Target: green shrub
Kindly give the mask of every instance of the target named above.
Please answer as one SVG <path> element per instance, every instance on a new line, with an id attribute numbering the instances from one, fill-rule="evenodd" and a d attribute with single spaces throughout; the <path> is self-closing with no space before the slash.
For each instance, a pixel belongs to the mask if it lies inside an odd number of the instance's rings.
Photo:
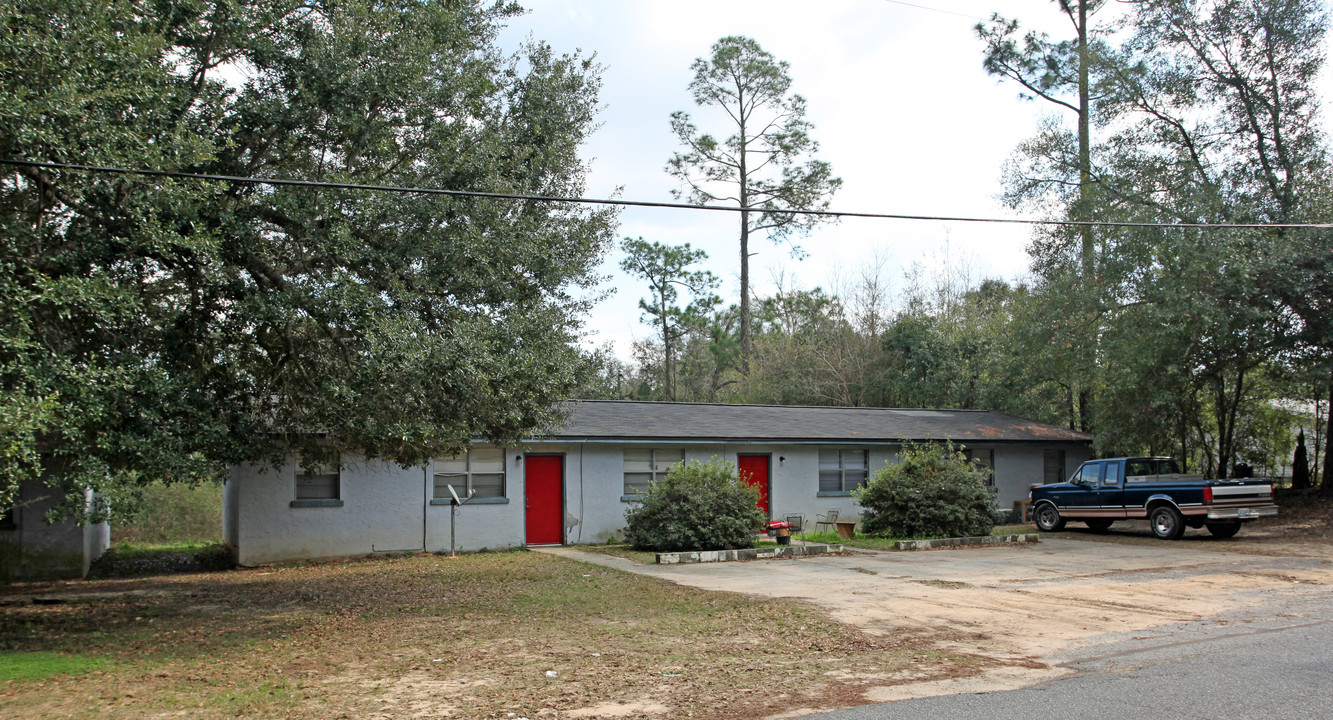
<path id="1" fill-rule="evenodd" d="M 715 458 L 707 463 L 693 461 L 676 465 L 661 483 L 653 483 L 641 503 L 626 512 L 627 526 L 626 541 L 638 550 L 669 552 L 748 548 L 754 545 L 755 535 L 766 518 L 757 508 L 758 492 L 740 481 L 735 466 Z"/>
<path id="2" fill-rule="evenodd" d="M 875 536 L 903 538 L 971 537 L 988 535 L 996 521 L 995 490 L 988 485 L 988 471 L 970 463 L 959 447 L 946 443 L 907 446 L 899 453 L 899 463 L 887 465 L 876 473 L 865 487 L 857 489 L 854 494 L 863 509 L 861 517 L 862 532 Z"/>

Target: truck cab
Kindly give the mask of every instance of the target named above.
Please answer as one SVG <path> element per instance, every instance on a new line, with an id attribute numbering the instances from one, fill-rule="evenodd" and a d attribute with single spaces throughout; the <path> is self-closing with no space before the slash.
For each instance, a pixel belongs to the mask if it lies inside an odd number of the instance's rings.
<path id="1" fill-rule="evenodd" d="M 1030 493 L 1033 517 L 1041 531 L 1061 530 L 1067 520 L 1082 521 L 1095 531 L 1105 531 L 1120 519 L 1148 519 L 1155 535 L 1163 539 L 1175 539 L 1182 535 L 1186 527 L 1207 527 L 1215 537 L 1232 537 L 1244 522 L 1277 515 L 1277 507 L 1273 502 L 1271 480 L 1265 479 L 1206 480 L 1202 475 L 1182 474 L 1175 460 L 1168 457 L 1130 457 L 1091 460 L 1082 464 L 1067 482 L 1033 487 Z"/>

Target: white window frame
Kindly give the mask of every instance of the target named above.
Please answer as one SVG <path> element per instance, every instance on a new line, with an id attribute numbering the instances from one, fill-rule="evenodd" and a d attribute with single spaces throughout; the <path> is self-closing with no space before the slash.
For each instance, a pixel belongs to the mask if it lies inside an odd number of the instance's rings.
<path id="1" fill-rule="evenodd" d="M 868 448 L 819 448 L 817 462 L 817 493 L 849 493 L 857 487 L 863 486 L 869 482 L 870 474 L 869 452 Z M 849 467 L 846 458 L 849 453 L 860 453 L 863 464 L 858 468 Z M 825 473 L 836 473 L 838 480 L 838 488 L 825 488 Z M 823 453 L 838 453 L 838 464 L 837 468 L 825 465 Z M 861 476 L 849 486 L 848 481 L 848 473 L 856 473 Z"/>
<path id="2" fill-rule="evenodd" d="M 970 449 L 965 449 L 965 454 L 968 460 L 976 466 L 987 470 L 987 485 L 995 487 L 995 452 L 993 448 L 989 449 L 975 450 Z"/>
<path id="3" fill-rule="evenodd" d="M 630 475 L 649 475 L 647 482 L 654 483 L 663 481 L 672 467 L 684 462 L 684 450 L 667 448 L 627 448 L 622 458 L 622 489 L 625 497 L 639 497 L 646 493 L 648 485 L 641 481 L 631 484 Z M 629 456 L 631 452 L 641 453 L 645 452 L 649 453 L 649 464 L 650 470 L 646 472 L 640 469 L 632 471 L 627 467 L 630 461 Z"/>
<path id="4" fill-rule="evenodd" d="M 471 448 L 457 455 L 447 458 L 437 458 L 432 460 L 432 475 L 433 481 L 432 498 L 436 500 L 451 500 L 447 488 L 451 484 L 461 497 L 507 499 L 508 484 L 507 479 L 508 469 L 506 459 L 506 450 L 502 448 Z M 498 453 L 501 471 L 475 469 L 474 452 Z M 440 469 L 443 463 L 450 461 L 456 461 L 462 457 L 465 461 L 465 468 L 463 472 L 445 472 Z M 498 491 L 492 490 L 494 482 L 477 483 L 479 476 L 489 478 L 498 477 Z"/>
<path id="5" fill-rule="evenodd" d="M 312 468 L 313 472 L 308 472 L 298 463 L 294 476 L 294 501 L 299 502 L 341 502 L 341 463 L 322 464 Z"/>

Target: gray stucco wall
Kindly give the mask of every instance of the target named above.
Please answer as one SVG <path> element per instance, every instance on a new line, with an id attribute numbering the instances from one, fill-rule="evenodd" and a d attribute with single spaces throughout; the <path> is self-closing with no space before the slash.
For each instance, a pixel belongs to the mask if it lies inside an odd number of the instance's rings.
<path id="1" fill-rule="evenodd" d="M 110 525 L 106 522 L 96 523 L 83 526 L 83 554 L 81 575 L 86 577 L 91 569 L 91 565 L 99 559 L 110 546 Z"/>
<path id="2" fill-rule="evenodd" d="M 224 482 L 222 492 L 222 529 L 223 541 L 229 548 L 236 549 L 239 543 L 239 518 L 240 482 L 237 478 L 237 473 L 248 469 L 246 468 L 233 468 L 230 479 Z"/>
<path id="3" fill-rule="evenodd" d="M 48 524 L 45 518 L 47 512 L 58 504 L 62 498 L 40 480 L 29 480 L 21 486 L 14 512 L 15 528 L 0 530 L 0 580 L 35 580 L 82 577 L 86 576 L 91 564 L 109 547 L 109 527 L 105 522 L 82 527 L 71 521 Z"/>
<path id="4" fill-rule="evenodd" d="M 244 566 L 293 559 L 336 557 L 423 549 L 424 475 L 422 468 L 402 468 L 392 463 L 345 457 L 340 479 L 340 506 L 293 507 L 298 464 L 293 458 L 278 469 L 250 465 L 234 467 L 228 485 L 234 485 L 234 508 L 224 502 L 224 528 L 234 525 L 236 560 Z M 228 511 L 235 513 L 234 517 L 225 517 Z"/>
<path id="5" fill-rule="evenodd" d="M 472 500 L 454 509 L 454 551 L 459 552 L 472 552 L 522 546 L 525 542 L 525 524 L 522 463 L 516 457 L 521 454 L 508 449 L 505 453 L 506 485 L 506 498 Z M 426 551 L 431 552 L 450 552 L 450 504 L 429 504 L 427 512 L 427 536 Z M 433 491 L 433 469 L 424 467 L 415 469 L 422 488 L 420 495 L 428 504 Z"/>
<path id="6" fill-rule="evenodd" d="M 395 551 L 449 552 L 451 505 L 431 503 L 433 470 L 430 466 L 411 468 L 347 458 L 341 477 L 341 505 L 292 508 L 297 463 L 293 460 L 277 471 L 238 466 L 224 490 L 224 535 L 237 552 L 238 563 L 250 565 L 293 559 L 359 555 Z M 563 457 L 564 486 L 563 490 L 564 543 L 600 543 L 623 535 L 625 511 L 633 504 L 624 498 L 624 450 L 635 447 L 682 450 L 687 461 L 719 457 L 734 464 L 740 454 L 770 454 L 770 516 L 775 519 L 801 513 L 810 527 L 831 509 L 839 510 L 841 520 L 858 520 L 861 511 L 849 493 L 820 493 L 818 478 L 819 449 L 839 446 L 828 444 L 677 444 L 585 443 L 541 443 L 505 451 L 506 498 L 475 500 L 453 509 L 454 550 L 464 552 L 522 546 L 526 543 L 525 456 L 550 453 Z M 1027 495 L 1029 485 L 1043 481 L 1043 446 L 997 445 L 972 447 L 973 451 L 994 450 L 997 505 L 1004 510 Z M 896 460 L 898 446 L 869 447 L 871 473 Z M 1071 444 L 1066 447 L 1066 473 L 1086 459 L 1088 448 Z"/>

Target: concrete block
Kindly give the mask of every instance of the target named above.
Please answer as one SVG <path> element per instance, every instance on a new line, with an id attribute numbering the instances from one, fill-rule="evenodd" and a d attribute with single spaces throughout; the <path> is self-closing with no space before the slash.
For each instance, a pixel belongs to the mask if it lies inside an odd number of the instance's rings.
<path id="1" fill-rule="evenodd" d="M 843 552 L 843 545 L 830 545 L 808 544 L 799 545 L 727 550 L 672 553 L 658 553 L 655 560 L 659 564 L 691 564 L 696 563 L 738 561 L 834 553 Z"/>
<path id="2" fill-rule="evenodd" d="M 1038 534 L 1013 534 L 1008 535 L 955 538 L 947 538 L 907 541 L 898 541 L 893 544 L 893 549 L 897 551 L 906 551 L 936 549 L 946 547 L 973 546 L 982 546 L 1007 544 L 1035 543 L 1040 541 Z"/>

